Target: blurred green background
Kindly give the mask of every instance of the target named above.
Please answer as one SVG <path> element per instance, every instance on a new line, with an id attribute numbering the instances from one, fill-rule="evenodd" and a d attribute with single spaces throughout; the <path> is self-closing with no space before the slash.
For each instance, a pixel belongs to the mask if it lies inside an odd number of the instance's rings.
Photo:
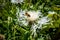
<path id="1" fill-rule="evenodd" d="M 0 0 L 0 34 L 6 35 L 5 36 L 5 40 L 60 40 L 60 0 L 23 0 L 23 2 L 15 3 L 11 3 L 11 0 Z M 36 10 L 34 11 L 38 10 L 42 10 L 41 11 L 44 16 L 47 16 L 48 15 L 48 11 L 54 11 L 57 13 L 55 14 L 48 16 L 52 18 L 52 19 L 50 24 L 46 25 L 47 27 L 43 29 L 38 31 L 37 34 L 37 35 L 34 39 L 32 36 L 30 31 L 30 27 L 26 27 L 23 25 L 22 27 L 17 24 L 19 23 L 16 23 L 17 19 L 16 14 L 17 10 L 16 7 L 20 8 L 18 9 L 26 10 L 24 9 L 31 10 Z M 32 4 L 33 6 L 31 9 Z M 53 21 L 55 22 L 52 22 Z M 29 24 L 29 26 L 30 26 L 30 25 Z M 44 27 L 44 26 L 43 25 L 43 27 Z"/>

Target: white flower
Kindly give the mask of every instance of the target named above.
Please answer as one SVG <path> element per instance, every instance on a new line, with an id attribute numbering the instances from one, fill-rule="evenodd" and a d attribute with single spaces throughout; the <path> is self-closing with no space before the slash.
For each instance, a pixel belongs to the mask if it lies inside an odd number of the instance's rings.
<path id="1" fill-rule="evenodd" d="M 15 4 L 23 2 L 23 0 L 11 0 L 11 3 L 17 3 Z"/>
<path id="2" fill-rule="evenodd" d="M 24 25 L 24 26 L 27 26 L 28 25 L 29 21 L 32 21 L 33 22 L 32 27 L 31 27 L 32 35 L 34 35 L 34 38 L 37 35 L 36 30 L 37 28 L 40 29 L 42 27 L 43 24 L 47 24 L 47 22 L 49 22 L 51 20 L 47 19 L 49 17 L 45 16 L 45 17 L 39 18 L 39 16 L 43 16 L 42 13 L 39 10 L 38 11 L 28 11 L 27 14 L 26 14 L 26 10 L 23 10 L 23 11 L 21 10 L 19 11 L 19 8 L 16 15 L 17 15 L 18 20 L 20 23 L 19 25 L 23 26 Z M 34 23 L 33 21 L 37 22 L 38 24 Z M 28 15 L 30 15 L 28 16 Z M 26 15 L 25 15 L 26 14 Z M 38 20 L 37 19 L 38 19 Z"/>

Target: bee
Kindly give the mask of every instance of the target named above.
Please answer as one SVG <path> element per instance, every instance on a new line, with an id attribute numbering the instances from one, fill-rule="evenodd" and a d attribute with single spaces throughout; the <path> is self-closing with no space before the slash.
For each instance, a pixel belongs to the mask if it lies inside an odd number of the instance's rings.
<path id="1" fill-rule="evenodd" d="M 25 15 L 28 17 L 30 17 L 30 13 L 29 15 L 26 11 Z"/>

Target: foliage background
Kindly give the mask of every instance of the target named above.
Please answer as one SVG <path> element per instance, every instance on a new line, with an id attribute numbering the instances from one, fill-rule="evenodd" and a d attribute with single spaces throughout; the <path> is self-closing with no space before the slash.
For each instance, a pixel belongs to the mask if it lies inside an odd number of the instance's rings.
<path id="1" fill-rule="evenodd" d="M 0 0 L 0 34 L 1 34 L 5 35 L 5 39 L 8 40 L 59 40 L 60 38 L 60 0 L 24 0 L 24 3 L 19 4 L 21 3 L 16 4 L 12 3 L 11 4 L 11 0 Z M 52 20 L 50 20 L 55 22 L 50 23 L 52 24 L 47 25 L 47 27 L 41 30 L 40 29 L 38 33 L 37 31 L 38 34 L 36 38 L 32 38 L 31 33 L 29 29 L 31 28 L 27 27 L 24 27 L 26 26 L 21 27 L 16 23 L 17 19 L 16 16 L 16 11 L 17 11 L 16 7 L 20 7 L 18 8 L 25 10 L 23 9 L 33 10 L 37 11 L 35 10 L 41 10 L 41 11 L 45 17 L 46 16 L 49 14 L 46 12 L 51 11 L 53 11 L 58 12 L 56 14 L 48 16 L 52 18 Z M 31 9 L 30 6 L 31 6 L 33 5 L 33 6 Z M 30 25 L 29 24 L 29 26 L 30 26 Z"/>

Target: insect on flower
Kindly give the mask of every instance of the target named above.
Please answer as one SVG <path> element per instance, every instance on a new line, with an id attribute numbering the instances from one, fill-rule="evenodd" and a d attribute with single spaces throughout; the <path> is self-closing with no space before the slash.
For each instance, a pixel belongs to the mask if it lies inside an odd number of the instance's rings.
<path id="1" fill-rule="evenodd" d="M 37 13 L 33 11 L 34 12 L 28 11 L 30 12 L 26 12 L 25 15 L 26 17 L 27 15 L 27 20 L 29 21 L 33 21 L 32 22 L 38 19 L 38 14 Z"/>

